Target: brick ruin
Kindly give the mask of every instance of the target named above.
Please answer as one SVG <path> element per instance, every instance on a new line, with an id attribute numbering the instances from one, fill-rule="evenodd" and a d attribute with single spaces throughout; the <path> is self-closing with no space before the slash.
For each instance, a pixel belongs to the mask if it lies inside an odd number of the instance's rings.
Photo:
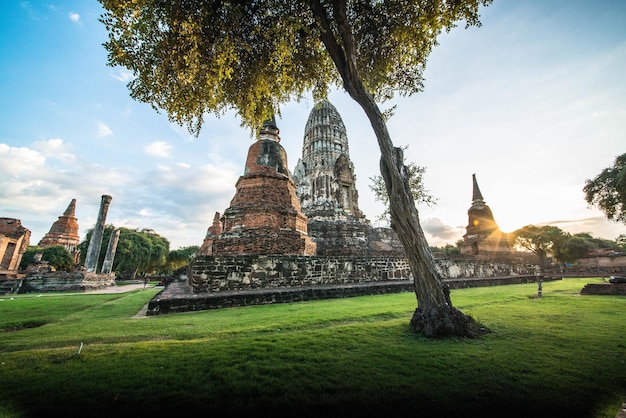
<path id="1" fill-rule="evenodd" d="M 286 151 L 280 144 L 279 130 L 273 118 L 265 122 L 255 142 L 249 148 L 243 175 L 237 181 L 235 194 L 220 220 L 221 226 L 217 221 L 218 213 L 214 219 L 213 231 L 210 228 L 204 243 L 202 253 L 216 255 L 264 254 L 279 255 L 316 255 L 316 245 L 307 234 L 307 217 L 302 213 L 299 200 L 295 191 L 295 186 L 288 168 Z"/>
<path id="2" fill-rule="evenodd" d="M 17 274 L 22 257 L 30 242 L 31 231 L 23 226 L 19 219 L 1 217 L 0 220 L 0 276 L 13 276 Z"/>
<path id="3" fill-rule="evenodd" d="M 3 273 L 5 258 L 8 264 L 16 273 L 23 254 L 29 244 L 30 231 L 21 226 L 20 220 L 5 218 L 0 218 L 0 256 L 3 262 L 0 272 L 0 294 L 58 292 L 78 292 L 99 289 L 115 285 L 115 276 L 111 274 L 110 268 L 106 270 L 104 264 L 102 273 L 96 273 L 95 268 L 74 269 L 70 272 L 57 271 L 44 260 L 41 260 L 41 254 L 36 255 L 33 264 L 29 265 L 21 274 L 8 275 Z M 40 248 L 61 245 L 78 257 L 77 247 L 79 242 L 78 225 L 75 215 L 76 200 L 73 198 L 67 209 L 52 226 L 50 230 L 39 243 Z M 96 238 L 97 242 L 93 246 L 99 250 L 102 238 L 101 232 L 104 227 L 108 206 L 111 200 L 111 196 L 103 195 L 97 223 L 93 230 L 100 233 Z M 117 241 L 110 242 L 105 259 L 105 263 L 112 264 Z M 119 230 L 115 230 L 116 234 L 112 234 L 112 238 L 119 236 Z M 20 248 L 19 256 L 14 249 Z"/>
<path id="4" fill-rule="evenodd" d="M 510 259 L 514 252 L 513 247 L 508 235 L 500 230 L 495 220 L 490 207 L 486 204 L 478 185 L 475 173 L 473 176 L 472 204 L 468 211 L 468 224 L 460 247 L 462 255 L 469 256 L 476 259 L 491 259 L 498 258 L 504 260 Z"/>
<path id="5" fill-rule="evenodd" d="M 75 262 L 78 262 L 79 253 L 77 248 L 80 242 L 79 227 L 77 219 L 75 216 L 76 204 L 76 199 L 72 199 L 66 210 L 53 224 L 50 229 L 39 242 L 37 246 L 44 248 L 55 246 L 62 246 L 73 255 Z"/>

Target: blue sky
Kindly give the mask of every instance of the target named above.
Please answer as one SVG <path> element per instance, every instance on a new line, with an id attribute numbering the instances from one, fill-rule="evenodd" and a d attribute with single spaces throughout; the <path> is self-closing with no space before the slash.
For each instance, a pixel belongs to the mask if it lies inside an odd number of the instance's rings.
<path id="1" fill-rule="evenodd" d="M 431 245 L 453 244 L 464 235 L 471 200 L 472 174 L 476 174 L 483 195 L 502 230 L 508 232 L 528 224 L 553 224 L 571 233 L 584 232 L 609 240 L 626 233 L 626 225 L 609 222 L 599 210 L 587 207 L 582 190 L 585 180 L 595 176 L 626 151 L 626 1 L 616 0 L 497 0 L 481 12 L 482 28 L 459 28 L 442 35 L 428 62 L 424 93 L 382 104 L 382 108 L 398 105 L 388 125 L 395 145 L 407 146 L 406 159 L 426 168 L 425 187 L 439 200 L 434 207 L 419 206 L 421 222 Z M 0 217 L 18 218 L 32 231 L 31 244 L 35 246 L 75 197 L 81 238 L 95 223 L 102 194 L 113 196 L 106 223 L 132 228 L 151 228 L 170 241 L 172 249 L 201 243 L 216 211 L 222 212 L 229 206 L 252 139 L 232 111 L 219 119 L 210 116 L 197 139 L 145 104 L 131 100 L 126 85 L 131 75 L 123 69 L 107 67 L 105 27 L 97 20 L 103 11 L 97 1 L 13 1 L 4 3 L 0 23 Z M 373 223 L 382 209 L 369 190 L 370 177 L 378 173 L 379 149 L 365 113 L 344 93 L 335 90 L 329 97 L 342 116 L 348 132 L 350 155 L 356 169 L 360 208 Z M 301 153 L 304 127 L 313 103 L 311 99 L 286 105 L 277 121 L 292 171 Z"/>

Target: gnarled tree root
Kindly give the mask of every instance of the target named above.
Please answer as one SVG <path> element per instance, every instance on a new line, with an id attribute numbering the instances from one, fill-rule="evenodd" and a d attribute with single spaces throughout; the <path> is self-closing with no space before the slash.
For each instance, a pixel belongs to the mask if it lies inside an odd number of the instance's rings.
<path id="1" fill-rule="evenodd" d="M 419 334 L 429 338 L 450 337 L 454 337 L 477 338 L 482 335 L 490 332 L 487 328 L 483 327 L 471 317 L 466 315 L 450 305 L 443 305 L 424 310 L 421 306 L 416 309 L 410 322 L 411 327 Z"/>

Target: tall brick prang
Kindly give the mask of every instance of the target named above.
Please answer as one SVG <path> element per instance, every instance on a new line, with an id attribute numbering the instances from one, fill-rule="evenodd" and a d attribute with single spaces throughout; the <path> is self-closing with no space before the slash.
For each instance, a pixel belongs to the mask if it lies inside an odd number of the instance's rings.
<path id="1" fill-rule="evenodd" d="M 72 254 L 77 262 L 78 260 L 78 255 L 77 248 L 80 241 L 79 226 L 75 216 L 76 204 L 76 199 L 72 199 L 64 213 L 54 222 L 49 231 L 39 242 L 38 245 L 43 248 L 61 245 Z"/>
<path id="2" fill-rule="evenodd" d="M 290 176 L 286 152 L 280 144 L 279 131 L 273 119 L 265 122 L 256 142 L 249 148 L 244 173 L 236 182 L 236 192 L 228 208 L 224 212 L 221 234 L 212 241 L 212 250 L 204 249 L 206 254 L 221 255 L 315 255 L 316 245 L 307 234 L 307 217 L 301 212 L 300 203 L 295 191 L 295 185 Z"/>

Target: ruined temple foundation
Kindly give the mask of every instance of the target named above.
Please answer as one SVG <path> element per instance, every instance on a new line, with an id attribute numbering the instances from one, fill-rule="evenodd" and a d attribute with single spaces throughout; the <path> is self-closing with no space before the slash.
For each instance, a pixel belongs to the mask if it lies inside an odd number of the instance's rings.
<path id="1" fill-rule="evenodd" d="M 290 303 L 311 300 L 352 297 L 414 291 L 412 275 L 407 259 L 398 257 L 296 256 L 235 255 L 231 256 L 198 256 L 187 272 L 187 278 L 172 282 L 149 302 L 147 315 L 152 315 L 240 306 L 279 303 Z M 450 288 L 459 288 L 527 283 L 536 282 L 535 265 L 530 264 L 490 263 L 467 261 L 436 260 L 438 270 Z"/>

